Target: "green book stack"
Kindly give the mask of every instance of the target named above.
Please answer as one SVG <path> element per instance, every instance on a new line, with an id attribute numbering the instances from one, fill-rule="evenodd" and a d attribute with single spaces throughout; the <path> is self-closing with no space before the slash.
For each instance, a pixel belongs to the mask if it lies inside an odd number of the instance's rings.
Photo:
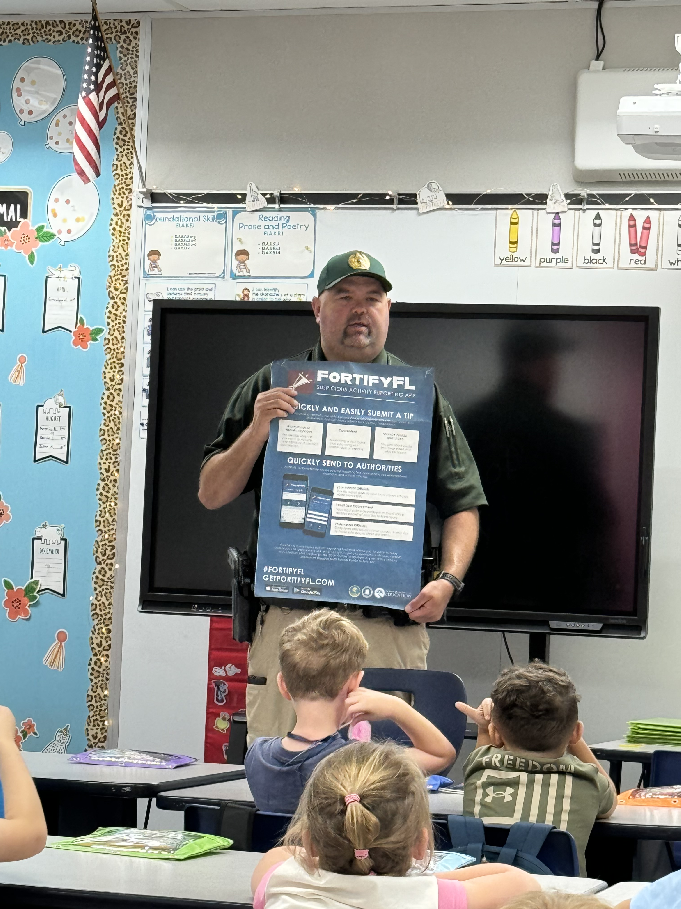
<path id="1" fill-rule="evenodd" d="M 629 730 L 626 739 L 627 743 L 634 744 L 660 744 L 681 746 L 681 719 L 654 718 L 640 721 L 628 721 Z"/>

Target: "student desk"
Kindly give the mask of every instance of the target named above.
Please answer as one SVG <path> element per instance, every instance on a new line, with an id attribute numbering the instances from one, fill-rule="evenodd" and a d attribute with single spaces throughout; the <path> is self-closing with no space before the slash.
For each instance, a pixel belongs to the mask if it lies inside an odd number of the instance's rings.
<path id="1" fill-rule="evenodd" d="M 22 752 L 26 765 L 34 780 L 42 801 L 49 832 L 75 836 L 90 833 L 99 826 L 137 826 L 137 798 L 148 798 L 147 819 L 151 801 L 158 793 L 190 786 L 200 787 L 212 782 L 243 779 L 245 774 L 242 766 L 236 765 L 196 763 L 175 769 L 165 770 L 90 765 L 68 762 L 68 755 L 33 752 Z"/>
<path id="2" fill-rule="evenodd" d="M 618 806 L 610 818 L 596 822 L 592 836 L 618 838 L 681 841 L 681 808 L 651 808 Z M 229 782 L 211 783 L 200 788 L 185 788 L 159 794 L 156 798 L 156 804 L 161 809 L 181 811 L 189 804 L 200 804 L 217 805 L 227 802 L 242 802 L 253 805 L 253 800 L 246 778 Z M 463 814 L 463 792 L 459 790 L 454 792 L 438 792 L 429 794 L 431 814 L 437 817 Z"/>
<path id="3" fill-rule="evenodd" d="M 246 779 L 242 778 L 231 782 L 211 783 L 203 786 L 199 789 L 189 788 L 178 789 L 170 793 L 161 793 L 156 798 L 157 807 L 162 809 L 180 811 L 190 804 L 219 805 L 226 802 L 241 802 L 251 805 L 255 805 Z M 463 814 L 463 792 L 459 790 L 452 793 L 439 792 L 429 794 L 431 813 L 436 816 L 459 815 Z"/>
<path id="4" fill-rule="evenodd" d="M 642 764 L 642 783 L 644 787 L 649 785 L 650 767 L 653 753 L 657 750 L 665 750 L 681 753 L 681 747 L 658 744 L 629 744 L 623 739 L 591 745 L 591 750 L 599 760 L 607 760 L 609 764 L 609 774 L 619 793 L 621 789 L 621 783 L 622 763 L 627 762 L 638 763 Z"/>
<path id="5" fill-rule="evenodd" d="M 43 853 L 25 861 L 0 864 L 0 904 L 6 909 L 23 906 L 41 909 L 128 909 L 132 906 L 156 909 L 252 909 L 250 877 L 262 854 L 228 851 L 179 862 L 146 859 L 123 856 L 46 849 Z M 605 888 L 604 882 L 595 880 L 541 876 L 539 880 L 543 889 L 580 893 L 594 893 Z"/>
<path id="6" fill-rule="evenodd" d="M 147 909 L 214 909 L 228 907 L 232 909 L 252 909 L 250 882 L 251 875 L 260 858 L 260 854 L 228 851 L 183 861 L 152 860 L 135 857 L 45 849 L 42 853 L 27 860 L 0 864 L 0 903 L 4 909 L 12 909 L 16 906 L 30 906 L 42 909 L 126 909 L 143 906 Z"/>
<path id="7" fill-rule="evenodd" d="M 615 906 L 627 899 L 631 899 L 639 893 L 644 887 L 648 886 L 648 882 L 636 882 L 630 881 L 616 884 L 606 890 L 599 892 L 598 898 L 610 906 Z"/>

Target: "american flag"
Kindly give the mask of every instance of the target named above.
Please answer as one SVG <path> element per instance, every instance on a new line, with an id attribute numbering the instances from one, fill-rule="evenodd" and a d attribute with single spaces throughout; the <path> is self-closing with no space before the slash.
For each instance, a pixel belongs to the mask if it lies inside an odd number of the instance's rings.
<path id="1" fill-rule="evenodd" d="M 99 176 L 101 171 L 99 134 L 106 121 L 109 108 L 119 99 L 112 68 L 108 58 L 104 39 L 96 17 L 93 15 L 90 24 L 89 37 L 79 96 L 74 139 L 74 169 L 84 183 L 91 182 Z"/>

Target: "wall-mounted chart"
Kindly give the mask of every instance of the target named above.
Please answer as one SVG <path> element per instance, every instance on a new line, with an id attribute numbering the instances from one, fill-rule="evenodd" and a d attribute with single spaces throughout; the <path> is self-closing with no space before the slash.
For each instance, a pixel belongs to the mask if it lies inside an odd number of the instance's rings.
<path id="1" fill-rule="evenodd" d="M 576 264 L 577 268 L 613 268 L 615 264 L 618 216 L 618 211 L 605 209 L 596 211 L 590 210 L 580 212 L 578 218 Z"/>
<path id="2" fill-rule="evenodd" d="M 144 214 L 144 273 L 146 277 L 222 277 L 225 273 L 227 238 L 227 212 L 223 210 L 200 213 L 178 210 L 146 210 Z"/>
<path id="3" fill-rule="evenodd" d="M 72 407 L 65 403 L 63 390 L 36 407 L 34 450 L 34 459 L 35 463 L 52 460 L 65 464 L 69 464 L 71 444 L 71 425 Z"/>
<path id="4" fill-rule="evenodd" d="M 60 265 L 55 268 L 48 266 L 45 281 L 45 291 L 43 311 L 43 333 L 59 330 L 72 332 L 78 323 L 81 286 L 80 268 L 76 265 L 71 265 L 65 269 Z"/>
<path id="5" fill-rule="evenodd" d="M 659 210 L 639 210 L 625 210 L 620 213 L 618 255 L 618 268 L 636 270 L 657 270 L 660 215 Z"/>
<path id="6" fill-rule="evenodd" d="M 496 212 L 496 224 L 494 250 L 494 265 L 500 267 L 530 267 L 532 263 L 532 254 L 535 235 L 535 212 L 531 210 L 501 209 Z"/>
<path id="7" fill-rule="evenodd" d="M 575 215 L 574 211 L 569 210 L 561 213 L 537 212 L 537 220 L 535 254 L 535 266 L 539 268 L 572 268 L 574 264 L 574 237 Z"/>
<path id="8" fill-rule="evenodd" d="M 268 278 L 309 278 L 314 274 L 315 252 L 315 233 L 316 219 L 314 211 L 261 211 L 254 212 L 234 212 L 232 227 L 232 241 L 231 278 L 241 280 L 255 277 Z"/>
<path id="9" fill-rule="evenodd" d="M 62 598 L 66 596 L 67 576 L 67 555 L 68 543 L 65 537 L 63 525 L 51 525 L 45 522 L 35 529 L 35 534 L 32 540 L 31 563 L 31 577 L 40 581 L 39 594 L 51 593 Z"/>

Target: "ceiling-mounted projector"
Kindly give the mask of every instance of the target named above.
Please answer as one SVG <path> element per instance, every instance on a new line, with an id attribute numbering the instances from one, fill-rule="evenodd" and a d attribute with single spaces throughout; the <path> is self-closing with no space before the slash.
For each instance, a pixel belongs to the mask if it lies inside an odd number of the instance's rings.
<path id="1" fill-rule="evenodd" d="M 628 97 L 621 98 L 617 114 L 617 132 L 621 141 L 632 146 L 637 153 L 646 158 L 657 160 L 672 160 L 681 159 L 681 94 L 677 95 L 663 95 Z"/>
<path id="2" fill-rule="evenodd" d="M 617 134 L 622 142 L 633 147 L 634 151 L 643 157 L 655 160 L 674 160 L 681 159 L 681 63 L 676 83 L 654 85 L 654 95 L 646 96 L 627 96 L 620 99 L 617 115 Z M 681 54 L 681 35 L 677 34 L 674 39 L 677 51 Z"/>

